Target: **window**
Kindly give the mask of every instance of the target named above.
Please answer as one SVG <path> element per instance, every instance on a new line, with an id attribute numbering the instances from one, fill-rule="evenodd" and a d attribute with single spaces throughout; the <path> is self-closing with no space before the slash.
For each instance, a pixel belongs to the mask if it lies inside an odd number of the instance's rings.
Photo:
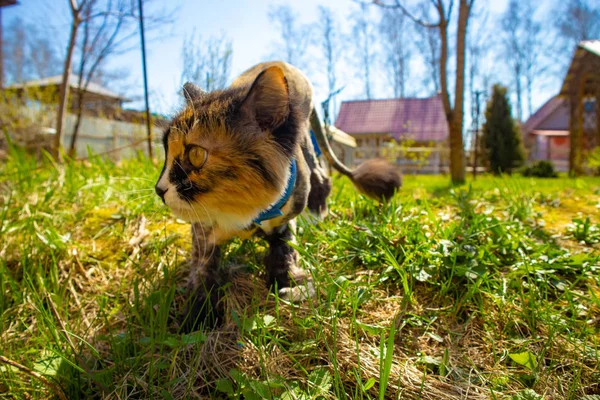
<path id="1" fill-rule="evenodd" d="M 585 97 L 583 100 L 583 131 L 586 132 L 594 131 L 596 128 L 596 99 L 593 97 Z"/>

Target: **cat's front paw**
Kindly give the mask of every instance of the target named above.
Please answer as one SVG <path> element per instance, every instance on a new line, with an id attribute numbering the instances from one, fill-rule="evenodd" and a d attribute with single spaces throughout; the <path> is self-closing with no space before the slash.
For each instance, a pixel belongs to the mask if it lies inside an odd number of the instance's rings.
<path id="1" fill-rule="evenodd" d="M 281 299 L 294 303 L 299 303 L 309 299 L 315 297 L 316 291 L 314 285 L 312 281 L 308 281 L 303 284 L 290 287 L 286 287 L 278 290 L 278 294 Z"/>
<path id="2" fill-rule="evenodd" d="M 213 329 L 221 325 L 224 319 L 224 309 L 219 292 L 221 290 L 217 287 L 213 287 L 208 290 L 202 287 L 195 290 L 188 301 L 188 305 L 185 310 L 182 316 L 181 329 L 183 333 L 188 333 L 202 329 Z"/>
<path id="3" fill-rule="evenodd" d="M 267 279 L 267 284 L 271 291 L 276 292 L 281 299 L 292 302 L 297 303 L 304 301 L 315 296 L 316 292 L 312 279 L 306 271 L 297 267 L 292 267 L 288 273 L 276 275 L 270 274 Z"/>

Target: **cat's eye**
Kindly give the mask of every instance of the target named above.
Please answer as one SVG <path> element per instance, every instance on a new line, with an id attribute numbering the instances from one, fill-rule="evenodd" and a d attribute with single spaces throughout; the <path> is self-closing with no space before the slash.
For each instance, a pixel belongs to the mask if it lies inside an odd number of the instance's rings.
<path id="1" fill-rule="evenodd" d="M 196 168 L 201 168 L 206 163 L 208 156 L 208 152 L 203 148 L 199 146 L 194 146 L 189 150 L 188 155 L 189 162 Z"/>

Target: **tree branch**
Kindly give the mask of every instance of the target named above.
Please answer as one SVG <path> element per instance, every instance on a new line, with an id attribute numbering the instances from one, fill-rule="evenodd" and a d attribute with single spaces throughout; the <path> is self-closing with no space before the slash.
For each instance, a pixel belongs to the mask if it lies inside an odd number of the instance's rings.
<path id="1" fill-rule="evenodd" d="M 70 4 L 72 14 L 75 16 L 78 14 L 79 9 L 77 5 L 76 0 L 70 0 L 69 4 Z"/>
<path id="2" fill-rule="evenodd" d="M 425 21 L 416 17 L 403 6 L 400 0 L 395 0 L 394 4 L 389 4 L 385 3 L 381 0 L 372 0 L 374 4 L 380 7 L 384 8 L 388 8 L 399 9 L 405 15 L 414 22 L 419 25 L 428 28 L 439 28 L 441 21 L 437 23 L 433 23 Z"/>
<path id="3" fill-rule="evenodd" d="M 100 26 L 97 30 L 95 34 L 93 39 L 92 39 L 90 47 L 91 51 L 96 48 L 97 43 L 105 29 L 109 19 L 110 14 L 104 14 L 103 17 L 104 17 Z M 85 54 L 86 53 L 88 52 L 88 48 L 84 48 L 83 50 Z M 90 23 L 88 22 L 93 19 L 89 18 L 87 22 Z"/>
<path id="4" fill-rule="evenodd" d="M 448 12 L 446 16 L 445 15 L 445 19 L 447 23 L 450 21 L 453 7 L 454 2 L 452 1 L 454 0 L 450 0 L 448 8 Z M 443 5 L 442 0 L 439 0 L 440 4 L 443 10 Z"/>
<path id="5" fill-rule="evenodd" d="M 451 105 L 448 91 L 447 74 L 448 48 L 448 42 L 447 25 L 444 24 L 443 27 L 440 27 L 441 46 L 440 53 L 440 86 L 442 98 L 443 106 L 448 120 L 451 120 L 453 110 Z"/>

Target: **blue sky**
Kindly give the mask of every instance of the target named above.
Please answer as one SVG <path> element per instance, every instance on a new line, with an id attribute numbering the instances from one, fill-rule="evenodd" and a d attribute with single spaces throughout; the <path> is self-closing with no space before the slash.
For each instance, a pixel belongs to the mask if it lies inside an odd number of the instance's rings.
<path id="1" fill-rule="evenodd" d="M 179 105 L 178 89 L 181 82 L 181 49 L 185 35 L 191 33 L 194 29 L 205 37 L 225 33 L 233 42 L 232 78 L 255 63 L 269 59 L 273 54 L 273 44 L 280 35 L 267 18 L 270 6 L 285 3 L 280 0 L 230 0 L 214 1 L 180 0 L 160 4 L 176 7 L 174 24 L 160 32 L 147 44 L 149 79 L 153 111 L 168 114 L 174 112 Z M 29 22 L 46 26 L 66 47 L 70 17 L 67 0 L 51 0 L 52 8 L 45 0 L 20 0 L 21 5 L 3 9 L 4 26 L 8 25 L 11 19 L 19 16 Z M 299 14 L 301 22 L 308 23 L 317 22 L 319 4 L 327 5 L 336 11 L 342 30 L 350 31 L 348 15 L 359 7 L 353 0 L 298 0 L 289 2 Z M 363 87 L 353 70 L 352 51 L 340 61 L 338 82 L 345 86 L 339 100 L 363 98 Z M 128 95 L 139 99 L 142 93 L 141 56 L 137 49 L 112 60 L 114 66 L 129 69 L 132 88 Z M 311 69 L 309 76 L 315 85 L 317 102 L 326 97 L 324 65 L 315 50 L 309 54 Z M 429 95 L 422 85 L 423 64 L 415 59 L 411 64 L 413 79 L 407 86 L 410 94 L 417 96 Z M 536 88 L 533 101 L 535 109 L 558 91 L 560 81 L 554 78 L 554 82 L 541 84 Z M 374 98 L 390 98 L 391 93 L 383 71 L 379 68 L 374 74 Z M 490 19 L 504 11 L 508 0 L 478 0 L 479 5 L 489 8 Z M 492 71 L 495 79 L 509 83 L 506 74 L 494 59 L 485 62 Z M 475 19 L 468 29 L 479 29 Z M 143 104 L 138 101 L 130 105 L 139 109 Z M 470 107 L 467 100 L 465 107 L 467 120 Z M 6 37 L 11 34 L 5 30 Z"/>

